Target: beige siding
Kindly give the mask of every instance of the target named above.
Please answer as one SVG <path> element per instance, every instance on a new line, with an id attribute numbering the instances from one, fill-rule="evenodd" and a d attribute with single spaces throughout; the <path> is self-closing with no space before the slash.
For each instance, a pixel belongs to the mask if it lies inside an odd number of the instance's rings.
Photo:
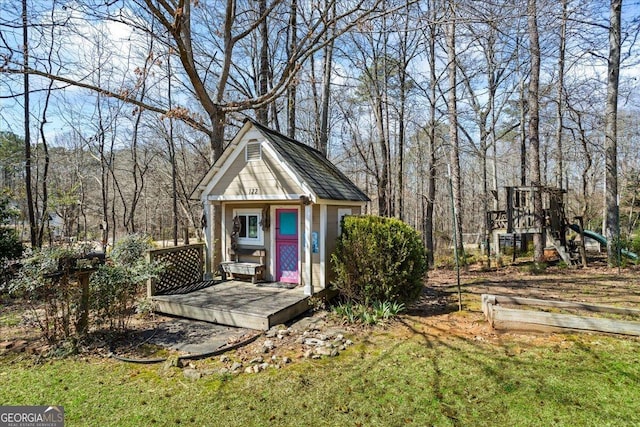
<path id="1" fill-rule="evenodd" d="M 327 233 L 325 246 L 326 248 L 326 262 L 325 266 L 326 270 L 326 278 L 327 284 L 330 284 L 333 280 L 335 276 L 331 267 L 331 256 L 335 249 L 338 232 L 338 212 L 336 206 L 328 206 L 327 211 Z"/>
<path id="2" fill-rule="evenodd" d="M 284 168 L 264 150 L 262 152 L 262 160 L 246 161 L 244 149 L 236 159 L 212 190 L 211 194 L 226 196 L 254 196 L 258 195 L 281 196 L 293 194 L 295 195 L 304 194 L 299 185 L 294 181 L 291 178 Z"/>
<path id="3" fill-rule="evenodd" d="M 344 209 L 351 209 L 351 215 L 360 215 L 361 211 L 361 206 L 337 206 L 331 205 L 327 207 L 327 225 L 326 248 L 326 262 L 325 266 L 326 272 L 326 278 L 327 286 L 331 283 L 334 278 L 334 276 L 331 265 L 331 256 L 335 250 L 337 238 L 338 238 L 339 224 L 338 211 Z"/>
<path id="4" fill-rule="evenodd" d="M 314 292 L 320 290 L 321 283 L 320 278 L 321 278 L 320 271 L 321 273 L 320 258 L 320 252 L 316 253 L 312 253 L 311 257 L 312 263 L 312 284 L 314 288 Z M 318 235 L 318 239 L 320 239 L 320 205 L 313 205 L 313 211 L 312 232 L 314 232 Z M 318 249 L 320 249 L 320 242 L 318 242 Z"/>

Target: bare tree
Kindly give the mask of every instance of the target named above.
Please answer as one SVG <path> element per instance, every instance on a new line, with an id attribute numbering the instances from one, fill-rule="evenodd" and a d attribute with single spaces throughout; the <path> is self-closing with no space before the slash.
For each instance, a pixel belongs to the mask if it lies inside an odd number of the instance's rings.
<path id="1" fill-rule="evenodd" d="M 455 244 L 459 253 L 463 253 L 462 218 L 463 220 L 462 205 L 462 180 L 460 166 L 458 127 L 457 90 L 457 74 L 458 68 L 456 50 L 456 29 L 457 9 L 455 0 L 450 0 L 448 6 L 449 15 L 446 27 L 447 64 L 449 83 L 447 105 L 449 124 L 449 161 L 451 177 L 452 193 L 455 219 L 454 223 L 456 239 Z"/>
<path id="2" fill-rule="evenodd" d="M 333 57 L 335 34 L 335 27 L 326 37 L 328 42 L 323 50 L 324 55 L 323 60 L 322 87 L 321 96 L 319 104 L 320 108 L 320 115 L 319 132 L 316 138 L 315 147 L 326 156 L 328 152 L 329 130 L 329 116 L 330 108 L 331 82 L 333 63 Z M 333 6 L 330 10 L 331 16 L 335 16 L 336 12 L 334 1 Z"/>
<path id="3" fill-rule="evenodd" d="M 540 63 L 541 59 L 538 28 L 537 17 L 537 4 L 536 0 L 528 0 L 527 7 L 529 41 L 530 47 L 531 73 L 529 83 L 529 93 L 528 97 L 529 115 L 529 123 L 528 130 L 530 162 L 531 186 L 538 186 L 538 191 L 533 191 L 533 206 L 535 226 L 538 231 L 533 235 L 534 251 L 534 260 L 537 262 L 542 262 L 544 258 L 543 250 L 544 248 L 542 230 L 544 222 L 542 203 L 540 157 L 539 126 L 539 91 Z"/>
<path id="4" fill-rule="evenodd" d="M 424 237 L 428 254 L 428 262 L 432 267 L 434 263 L 435 244 L 434 233 L 434 213 L 436 193 L 436 139 L 437 123 L 436 119 L 437 105 L 437 95 L 438 77 L 436 71 L 436 64 L 437 60 L 436 51 L 436 39 L 438 34 L 437 13 L 437 0 L 431 0 L 429 3 L 429 23 L 427 33 L 427 41 L 429 72 L 428 100 L 429 104 L 428 127 L 427 131 L 428 137 L 428 167 L 427 194 L 422 196 L 424 216 Z"/>
<path id="5" fill-rule="evenodd" d="M 556 121 L 556 147 L 557 153 L 556 176 L 556 184 L 559 188 L 563 188 L 564 167 L 563 156 L 563 142 L 564 120 L 564 99 L 565 63 L 568 11 L 568 0 L 561 0 L 562 11 L 560 27 L 559 46 L 559 50 L 557 68 L 558 77 L 557 84 L 556 103 L 557 110 Z"/>
<path id="6" fill-rule="evenodd" d="M 25 179 L 28 219 L 29 225 L 31 246 L 38 247 L 37 230 L 37 226 L 35 214 L 36 209 L 32 189 L 32 161 L 31 146 L 30 123 L 30 98 L 29 59 L 29 40 L 28 29 L 29 27 L 27 1 L 22 0 L 22 21 L 23 43 L 23 75 L 24 97 L 24 126 L 25 136 L 24 140 L 25 160 Z"/>
<path id="7" fill-rule="evenodd" d="M 297 91 L 298 81 L 294 80 L 287 87 L 287 135 L 294 140 L 296 136 L 296 123 Z M 298 37 L 298 4 L 297 0 L 291 0 L 289 16 L 289 24 L 287 28 L 288 33 L 287 58 L 291 58 L 294 53 L 297 49 Z"/>
<path id="8" fill-rule="evenodd" d="M 607 90 L 607 96 L 605 110 L 605 220 L 605 235 L 607 239 L 607 249 L 608 261 L 610 265 L 617 265 L 619 261 L 617 256 L 619 227 L 619 223 L 617 153 L 617 130 L 618 94 L 620 67 L 621 35 L 621 18 L 622 0 L 610 0 L 609 48 Z"/>

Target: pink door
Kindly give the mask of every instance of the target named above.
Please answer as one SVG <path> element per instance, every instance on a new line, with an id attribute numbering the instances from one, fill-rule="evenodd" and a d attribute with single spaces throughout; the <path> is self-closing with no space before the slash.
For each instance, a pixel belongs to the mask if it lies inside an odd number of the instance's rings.
<path id="1" fill-rule="evenodd" d="M 298 214 L 297 209 L 276 209 L 276 235 L 275 239 L 276 255 L 276 281 L 291 283 L 299 283 L 299 279 L 298 262 L 299 258 L 298 239 Z"/>

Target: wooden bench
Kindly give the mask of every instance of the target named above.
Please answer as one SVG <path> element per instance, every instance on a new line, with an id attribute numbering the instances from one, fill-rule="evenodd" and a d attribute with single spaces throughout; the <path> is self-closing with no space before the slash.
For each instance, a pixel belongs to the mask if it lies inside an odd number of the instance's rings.
<path id="1" fill-rule="evenodd" d="M 147 286 L 147 292 L 149 297 L 156 295 L 164 295 L 183 294 L 187 293 L 210 286 L 216 282 L 203 280 L 204 274 L 204 244 L 193 244 L 189 245 L 161 249 L 149 250 L 147 256 L 149 262 L 158 261 L 162 262 L 165 267 L 164 271 L 157 277 L 149 280 Z"/>
<path id="2" fill-rule="evenodd" d="M 239 248 L 234 250 L 230 248 L 228 252 L 233 261 L 222 262 L 220 265 L 220 269 L 224 280 L 228 277 L 233 280 L 233 274 L 246 276 L 250 276 L 252 283 L 256 284 L 258 280 L 264 280 L 264 277 L 266 268 L 264 263 L 264 259 L 266 255 L 266 251 L 262 249 Z M 240 256 L 251 256 L 259 259 L 259 262 L 251 262 L 241 261 Z"/>

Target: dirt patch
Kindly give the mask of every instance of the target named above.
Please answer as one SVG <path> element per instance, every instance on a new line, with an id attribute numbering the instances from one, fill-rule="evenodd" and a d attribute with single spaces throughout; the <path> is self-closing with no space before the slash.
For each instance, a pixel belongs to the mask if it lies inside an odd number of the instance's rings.
<path id="1" fill-rule="evenodd" d="M 640 309 L 640 269 L 636 266 L 623 269 L 618 273 L 618 268 L 610 268 L 602 261 L 596 261 L 588 268 L 572 269 L 550 266 L 540 274 L 532 274 L 528 263 L 517 264 L 492 271 L 483 271 L 477 266 L 472 266 L 466 271 L 461 271 L 460 284 L 463 312 L 457 312 L 458 294 L 457 278 L 455 272 L 447 270 L 437 270 L 429 272 L 429 286 L 432 293 L 440 295 L 440 299 L 446 299 L 446 304 L 441 304 L 442 311 L 429 313 L 430 309 L 423 303 L 410 312 L 407 318 L 413 332 L 417 331 L 435 337 L 454 337 L 484 341 L 491 341 L 502 344 L 508 341 L 525 341 L 531 343 L 539 341 L 565 341 L 561 334 L 545 334 L 496 331 L 490 327 L 481 310 L 481 295 L 486 293 L 552 300 L 561 300 L 603 305 Z"/>

